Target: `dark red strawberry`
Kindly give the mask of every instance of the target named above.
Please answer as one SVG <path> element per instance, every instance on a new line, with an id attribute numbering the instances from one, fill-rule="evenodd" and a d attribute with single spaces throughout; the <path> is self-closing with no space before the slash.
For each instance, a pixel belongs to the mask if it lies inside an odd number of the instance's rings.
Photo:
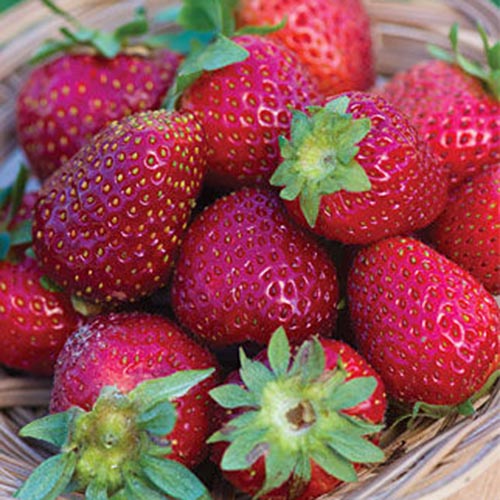
<path id="1" fill-rule="evenodd" d="M 454 56 L 439 53 L 445 60 L 431 60 L 420 63 L 398 74 L 382 87 L 380 93 L 408 116 L 423 138 L 428 143 L 440 164 L 449 170 L 452 186 L 456 185 L 483 169 L 500 161 L 500 61 L 494 54 L 499 54 L 500 42 L 490 48 L 484 34 L 485 49 L 491 70 L 484 68 L 458 54 L 457 25 L 449 32 Z"/>
<path id="2" fill-rule="evenodd" d="M 372 443 L 382 426 L 387 403 L 382 381 L 378 375 L 360 355 L 346 344 L 332 339 L 316 338 L 307 341 L 292 355 L 283 329 L 279 329 L 273 336 L 267 351 L 251 361 L 241 352 L 241 370 L 228 376 L 225 384 L 212 390 L 210 394 L 225 410 L 219 412 L 218 419 L 221 429 L 208 440 L 215 443 L 211 457 L 222 469 L 224 477 L 238 489 L 262 499 L 285 500 L 311 500 L 331 491 L 343 481 L 356 481 L 356 471 L 361 463 L 383 461 L 383 452 Z"/>
<path id="3" fill-rule="evenodd" d="M 279 135 L 289 135 L 292 108 L 302 109 L 317 102 L 316 89 L 307 73 L 290 50 L 264 37 L 251 35 L 234 37 L 234 42 L 250 54 L 244 60 L 204 74 L 184 92 L 180 100 L 180 108 L 192 111 L 205 129 L 209 148 L 207 181 L 216 187 L 234 188 L 246 185 L 265 184 L 279 163 L 280 157 L 278 141 Z"/>
<path id="4" fill-rule="evenodd" d="M 335 266 L 323 247 L 289 219 L 276 193 L 262 188 L 243 188 L 217 200 L 196 217 L 188 228 L 176 265 L 171 288 L 172 308 L 178 320 L 196 335 L 217 347 L 247 342 L 267 344 L 271 335 L 278 326 L 285 326 L 294 344 L 313 334 L 330 335 L 334 329 L 337 315 L 338 287 Z"/>
<path id="5" fill-rule="evenodd" d="M 159 316 L 140 312 L 125 313 L 111 313 L 99 315 L 85 324 L 68 339 L 57 360 L 50 406 L 51 413 L 65 411 L 74 405 L 87 411 L 92 408 L 102 388 L 109 385 L 115 386 L 125 394 L 142 381 L 166 376 L 182 370 L 196 370 L 217 367 L 216 359 L 209 351 L 186 335 L 171 321 Z M 200 462 L 207 452 L 203 444 L 212 427 L 210 418 L 211 404 L 207 391 L 215 386 L 218 377 L 215 373 L 187 396 L 175 402 L 179 422 L 169 436 L 172 446 L 171 456 L 191 467 Z"/>
<path id="6" fill-rule="evenodd" d="M 295 52 L 306 69 L 315 79 L 321 94 L 328 96 L 350 90 L 367 90 L 375 82 L 375 69 L 369 17 L 362 0 L 240 0 L 237 14 L 240 25 L 253 25 L 276 24 L 286 17 L 286 25 L 282 28 L 269 36 L 281 42 Z"/>
<path id="7" fill-rule="evenodd" d="M 60 291 L 50 290 L 42 283 L 43 274 L 36 262 L 30 257 L 16 263 L 4 261 L 0 263 L 0 364 L 33 374 L 52 375 L 57 356 L 67 338 L 78 326 L 83 318 L 74 310 L 69 296 Z"/>
<path id="8" fill-rule="evenodd" d="M 62 492 L 75 491 L 84 492 L 87 498 L 110 498 L 115 495 L 126 500 L 168 498 L 209 500 L 210 495 L 198 478 L 186 468 L 199 463 L 207 451 L 206 438 L 211 429 L 211 410 L 214 405 L 207 393 L 217 383 L 218 371 L 215 359 L 210 352 L 187 336 L 171 322 L 161 317 L 137 312 L 98 316 L 71 335 L 58 358 L 51 403 L 52 414 L 23 428 L 20 435 L 46 440 L 62 450 L 42 464 L 15 495 L 22 500 L 58 497 Z"/>
<path id="9" fill-rule="evenodd" d="M 500 294 L 500 163 L 486 171 L 478 174 L 452 191 L 451 198 L 444 211 L 432 225 L 426 233 L 437 250 L 467 270 L 484 285 L 491 294 Z"/>
<path id="10" fill-rule="evenodd" d="M 360 352 L 378 372 L 384 381 L 389 396 L 401 402 L 409 404 L 421 402 L 433 405 L 462 405 L 481 389 L 491 374 L 499 368 L 500 352 L 500 310 L 494 299 L 475 278 L 454 263 L 423 243 L 413 238 L 393 237 L 376 243 L 358 252 L 350 272 L 348 284 L 348 299 L 352 325 Z"/>
<path id="11" fill-rule="evenodd" d="M 95 302 L 134 301 L 165 285 L 169 278 L 177 250 L 200 189 L 206 166 L 205 143 L 202 131 L 192 114 L 159 110 L 135 114 L 112 123 L 99 133 L 68 162 L 48 179 L 41 188 L 39 201 L 36 206 L 33 231 L 35 252 L 44 270 L 49 277 L 72 293 Z"/>
<path id="12" fill-rule="evenodd" d="M 16 119 L 19 143 L 26 154 L 33 171 L 39 178 L 44 179 L 70 158 L 95 134 L 111 121 L 136 112 L 158 108 L 172 83 L 180 58 L 168 49 L 149 49 L 144 45 L 135 48 L 128 46 L 128 37 L 143 33 L 147 28 L 145 17 L 141 18 L 118 29 L 107 37 L 98 31 L 85 30 L 74 20 L 80 33 L 87 34 L 52 43 L 50 53 L 54 47 L 61 49 L 63 53 L 35 67 L 22 86 L 17 99 Z"/>
<path id="13" fill-rule="evenodd" d="M 271 183 L 282 188 L 281 195 L 294 219 L 326 238 L 350 244 L 366 244 L 390 235 L 407 233 L 426 226 L 435 219 L 445 206 L 448 188 L 447 171 L 435 163 L 425 144 L 403 114 L 380 97 L 361 92 L 348 92 L 331 99 L 323 108 L 310 108 L 310 116 L 298 111 L 294 112 L 290 141 L 282 140 L 281 150 L 284 160 L 271 178 Z"/>

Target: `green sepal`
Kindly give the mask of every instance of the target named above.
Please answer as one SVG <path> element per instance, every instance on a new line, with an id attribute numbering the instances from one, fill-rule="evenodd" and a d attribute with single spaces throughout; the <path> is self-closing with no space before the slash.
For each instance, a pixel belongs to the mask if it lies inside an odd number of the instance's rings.
<path id="1" fill-rule="evenodd" d="M 151 409 L 160 403 L 183 396 L 193 387 L 210 376 L 214 372 L 214 368 L 200 370 L 187 370 L 179 371 L 165 377 L 147 380 L 136 386 L 133 390 L 128 393 L 128 398 L 132 401 L 136 402 L 138 409 L 142 413 Z"/>
<path id="2" fill-rule="evenodd" d="M 39 281 L 41 286 L 47 291 L 60 293 L 64 291 L 64 288 L 47 276 L 43 275 L 40 279 Z"/>
<path id="3" fill-rule="evenodd" d="M 0 234 L 0 261 L 4 261 L 7 257 L 9 253 L 9 251 L 11 247 L 11 237 L 9 233 L 7 232 L 3 232 L 1 233 Z"/>
<path id="4" fill-rule="evenodd" d="M 310 116 L 300 111 L 292 111 L 292 119 L 290 141 L 282 136 L 279 141 L 283 161 L 270 178 L 271 185 L 281 188 L 280 193 L 281 198 L 290 201 L 298 198 L 301 210 L 309 225 L 314 228 L 318 216 L 322 197 L 343 190 L 351 192 L 363 192 L 371 189 L 371 183 L 364 169 L 356 159 L 359 149 L 359 144 L 369 132 L 372 125 L 369 118 L 354 119 L 347 111 L 349 99 L 346 95 L 332 100 L 323 107 L 316 106 L 308 108 Z"/>
<path id="5" fill-rule="evenodd" d="M 285 375 L 289 368 L 291 357 L 290 345 L 285 331 L 283 327 L 279 327 L 272 335 L 268 346 L 268 357 L 271 368 L 277 377 Z"/>
<path id="6" fill-rule="evenodd" d="M 258 403 L 253 393 L 238 385 L 234 384 L 224 384 L 209 391 L 209 395 L 221 406 L 230 409 L 240 407 L 255 407 Z"/>
<path id="7" fill-rule="evenodd" d="M 220 466 L 224 470 L 230 471 L 247 469 L 260 457 L 266 452 L 268 447 L 264 444 L 266 441 L 266 435 L 267 431 L 264 429 L 249 429 L 248 431 L 238 434 L 226 449 L 222 458 Z M 269 459 L 266 456 L 266 461 Z"/>
<path id="8" fill-rule="evenodd" d="M 28 479 L 13 496 L 22 500 L 55 500 L 65 491 L 66 487 L 70 482 L 76 465 L 77 457 L 76 453 L 62 453 L 51 457 L 39 465 L 32 473 Z"/>
<path id="9" fill-rule="evenodd" d="M 32 220 L 28 219 L 21 222 L 13 227 L 10 232 L 11 240 L 11 246 L 27 245 L 32 243 Z"/>
<path id="10" fill-rule="evenodd" d="M 359 377 L 346 381 L 337 387 L 330 396 L 328 406 L 332 411 L 339 411 L 344 409 L 351 408 L 369 399 L 374 392 L 377 386 L 377 380 L 371 376 L 369 377 Z"/>
<path id="11" fill-rule="evenodd" d="M 169 401 L 162 401 L 146 409 L 145 411 L 141 412 L 137 419 L 138 427 L 151 433 L 158 436 L 164 436 L 170 433 L 174 428 L 177 416 L 175 406 Z"/>
<path id="12" fill-rule="evenodd" d="M 265 461 L 265 481 L 260 491 L 256 494 L 256 498 L 259 498 L 267 493 L 280 486 L 290 478 L 296 467 L 297 461 L 297 455 L 289 453 L 289 451 L 276 446 L 269 448 Z"/>
<path id="13" fill-rule="evenodd" d="M 428 50 L 432 56 L 438 59 L 449 63 L 458 65 L 464 72 L 482 81 L 486 88 L 496 99 L 500 101 L 500 41 L 498 41 L 491 47 L 484 27 L 481 24 L 477 23 L 477 29 L 482 41 L 486 62 L 485 66 L 476 61 L 470 60 L 460 53 L 459 48 L 458 23 L 454 23 L 450 29 L 449 34 L 449 39 L 452 51 L 450 52 L 440 47 L 433 45 L 428 45 Z"/>
<path id="14" fill-rule="evenodd" d="M 264 25 L 247 25 L 242 27 L 235 32 L 233 36 L 249 35 L 247 34 L 256 35 L 268 35 L 276 32 L 284 28 L 288 22 L 288 18 L 286 15 L 279 23 L 272 25 L 262 24 Z"/>
<path id="15" fill-rule="evenodd" d="M 19 435 L 24 438 L 28 437 L 39 440 L 42 440 L 52 444 L 59 449 L 63 447 L 67 440 L 70 431 L 71 425 L 77 415 L 83 413 L 83 410 L 73 407 L 66 411 L 49 415 L 33 421 L 29 423 L 20 429 Z"/>
<path id="16" fill-rule="evenodd" d="M 322 442 L 317 441 L 311 448 L 311 455 L 313 460 L 322 468 L 331 475 L 345 482 L 354 482 L 358 479 L 354 467 L 351 462 L 344 457 L 333 450 Z"/>
<path id="17" fill-rule="evenodd" d="M 267 384 L 275 379 L 275 376 L 263 363 L 249 359 L 242 348 L 240 348 L 240 376 L 245 385 L 250 391 L 254 393 L 256 398 L 257 398 L 261 395 L 263 390 L 267 385 Z"/>
<path id="18" fill-rule="evenodd" d="M 174 52 L 185 55 L 190 53 L 194 46 L 207 46 L 214 38 L 216 34 L 211 32 L 205 33 L 185 30 L 185 31 L 167 32 L 149 36 L 147 39 L 147 45 L 151 47 L 169 47 Z"/>
<path id="19" fill-rule="evenodd" d="M 135 476 L 131 474 L 127 474 L 125 477 L 125 488 L 123 493 L 124 497 L 128 500 L 165 500 L 165 496 L 151 488 L 142 478 Z"/>
<path id="20" fill-rule="evenodd" d="M 345 429 L 337 431 L 329 431 L 327 434 L 327 442 L 328 446 L 351 462 L 374 463 L 383 461 L 385 457 L 384 452 L 377 446 L 368 440 L 364 439 L 355 432 L 349 432 Z"/>
<path id="21" fill-rule="evenodd" d="M 176 499 L 183 500 L 210 500 L 211 497 L 207 489 L 194 473 L 178 462 L 168 459 L 162 459 L 145 455 L 140 458 L 140 465 L 144 474 L 155 486 L 168 495 Z"/>
<path id="22" fill-rule="evenodd" d="M 253 426 L 259 413 L 259 410 L 248 410 L 233 418 L 221 429 L 212 434 L 206 441 L 210 444 L 223 441 L 232 441 L 241 433 L 245 433 L 248 427 Z"/>
<path id="23" fill-rule="evenodd" d="M 292 376 L 299 375 L 301 379 L 302 383 L 312 382 L 319 378 L 323 373 L 325 368 L 325 357 L 323 349 L 318 339 L 315 337 L 311 340 L 305 341 L 299 348 L 295 356 L 291 367 L 289 373 Z"/>
<path id="24" fill-rule="evenodd" d="M 106 486 L 101 484 L 97 481 L 90 482 L 85 491 L 85 500 L 108 500 L 107 490 Z"/>
<path id="25" fill-rule="evenodd" d="M 470 416 L 474 415 L 476 411 L 471 400 L 467 399 L 466 401 L 457 406 L 457 410 L 460 415 L 469 417 Z"/>
<path id="26" fill-rule="evenodd" d="M 234 16 L 237 0 L 183 0 L 182 5 L 176 20 L 179 25 L 188 30 L 203 32 L 216 32 L 230 37 L 234 35 L 235 21 Z"/>

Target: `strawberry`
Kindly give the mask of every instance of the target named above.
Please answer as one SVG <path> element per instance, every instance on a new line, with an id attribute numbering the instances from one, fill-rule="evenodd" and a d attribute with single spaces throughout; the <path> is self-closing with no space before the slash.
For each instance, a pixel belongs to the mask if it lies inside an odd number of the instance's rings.
<path id="1" fill-rule="evenodd" d="M 38 64 L 23 83 L 16 102 L 16 120 L 19 144 L 25 152 L 33 171 L 40 179 L 44 179 L 72 157 L 86 142 L 109 122 L 135 112 L 158 108 L 172 83 L 180 58 L 168 49 L 152 49 L 145 46 L 132 47 L 127 43 L 130 36 L 143 34 L 148 28 L 144 15 L 109 34 L 84 29 L 75 19 L 64 13 L 65 18 L 77 26 L 76 34 L 63 29 L 66 39 L 52 43 L 35 60 Z M 57 48 L 64 51 L 47 61 L 39 62 L 47 55 L 53 55 Z M 44 1 L 59 13 L 63 13 L 49 1 Z"/>
<path id="2" fill-rule="evenodd" d="M 200 188 L 206 165 L 204 135 L 192 114 L 158 110 L 135 114 L 112 123 L 106 127 L 43 184 L 35 211 L 33 230 L 34 239 L 33 248 L 46 274 L 70 293 L 96 303 L 106 303 L 134 301 L 167 284 L 179 244 Z"/>
<path id="3" fill-rule="evenodd" d="M 293 218 L 321 236 L 348 244 L 367 244 L 388 236 L 412 231 L 426 226 L 442 211 L 446 203 L 448 186 L 446 170 L 435 163 L 425 144 L 403 114 L 380 97 L 362 92 L 347 92 L 330 99 L 324 107 L 310 108 L 309 115 L 295 110 L 290 141 L 283 139 L 281 143 L 283 161 L 270 179 L 271 184 L 281 188 L 280 194 Z"/>
<path id="4" fill-rule="evenodd" d="M 257 25 L 278 23 L 286 16 L 286 25 L 269 36 L 279 41 L 295 52 L 303 65 L 316 81 L 320 91 L 325 97 L 349 90 L 366 90 L 372 86 L 375 80 L 375 69 L 369 16 L 362 1 L 358 0 L 240 0 L 237 13 L 239 25 Z"/>
<path id="5" fill-rule="evenodd" d="M 82 321 L 81 317 L 74 309 L 70 299 L 64 292 L 47 289 L 42 282 L 43 274 L 36 262 L 30 258 L 26 257 L 18 262 L 0 261 L 0 362 L 6 366 L 34 374 L 47 376 L 52 375 L 57 356 L 67 338 Z"/>
<path id="6" fill-rule="evenodd" d="M 376 462 L 383 459 L 383 452 L 372 442 L 382 427 L 387 403 L 382 381 L 370 365 L 354 350 L 340 341 L 315 337 L 306 341 L 292 354 L 284 331 L 281 327 L 273 335 L 267 350 L 251 360 L 241 351 L 241 370 L 229 375 L 225 383 L 209 393 L 225 409 L 218 414 L 220 429 L 208 441 L 215 444 L 210 458 L 219 465 L 225 478 L 237 488 L 258 498 L 280 500 L 310 500 L 328 492 L 344 481 L 355 481 L 359 463 Z"/>
<path id="7" fill-rule="evenodd" d="M 348 301 L 351 320 L 359 351 L 383 378 L 389 396 L 405 404 L 420 402 L 432 405 L 464 405 L 484 385 L 491 374 L 499 367 L 500 353 L 499 335 L 500 329 L 500 310 L 494 299 L 475 278 L 466 271 L 425 244 L 413 238 L 405 237 L 392 237 L 361 249 L 356 256 L 350 271 L 348 285 Z"/>
<path id="8" fill-rule="evenodd" d="M 294 344 L 313 334 L 329 335 L 334 329 L 337 315 L 338 287 L 335 266 L 323 247 L 289 219 L 276 193 L 268 189 L 246 187 L 220 198 L 203 210 L 189 226 L 178 258 L 171 286 L 171 303 L 176 318 L 194 334 L 215 347 L 251 342 L 259 344 L 267 344 L 272 333 L 279 325 L 286 328 Z"/>
<path id="9" fill-rule="evenodd" d="M 467 59 L 458 52 L 458 28 L 455 24 L 450 31 L 450 41 L 455 55 L 451 56 L 441 51 L 435 54 L 445 60 L 432 60 L 421 62 L 395 76 L 379 90 L 381 94 L 408 116 L 423 138 L 428 143 L 440 164 L 450 171 L 451 185 L 455 186 L 481 170 L 500 161 L 500 59 L 494 56 L 500 51 L 500 41 L 490 48 L 485 33 L 481 30 L 487 59 L 491 67 L 491 71 Z"/>
<path id="10" fill-rule="evenodd" d="M 467 270 L 477 279 L 481 282 L 491 294 L 500 294 L 500 250 L 499 246 L 500 226 L 500 162 L 462 184 L 452 191 L 450 200 L 445 209 L 425 234 L 429 237 L 429 242 L 440 252 Z"/>
<path id="11" fill-rule="evenodd" d="M 52 414 L 21 428 L 21 436 L 47 440 L 62 451 L 40 465 L 15 495 L 22 500 L 53 498 L 73 490 L 84 492 L 86 498 L 121 498 L 128 500 L 143 498 L 173 498 L 189 500 L 208 500 L 211 496 L 198 478 L 186 468 L 198 463 L 207 451 L 205 440 L 210 429 L 210 410 L 213 405 L 207 391 L 216 385 L 217 365 L 211 353 L 188 337 L 171 322 L 161 317 L 138 312 L 101 315 L 84 325 L 70 336 L 58 359 L 51 402 Z"/>
<path id="12" fill-rule="evenodd" d="M 264 37 L 253 35 L 243 35 L 233 38 L 233 42 L 250 54 L 244 60 L 202 75 L 181 96 L 179 108 L 192 111 L 205 129 L 209 149 L 207 183 L 220 188 L 233 189 L 246 185 L 264 185 L 280 161 L 278 137 L 289 133 L 291 118 L 291 108 L 302 109 L 317 102 L 316 89 L 307 73 L 290 50 Z"/>
<path id="13" fill-rule="evenodd" d="M 169 375 L 181 370 L 217 368 L 217 361 L 209 351 L 181 331 L 172 321 L 160 316 L 137 311 L 117 313 L 103 313 L 90 320 L 69 337 L 57 360 L 49 411 L 54 413 L 68 410 L 72 405 L 89 411 L 96 401 L 102 388 L 109 385 L 115 386 L 123 393 L 129 392 L 142 381 Z M 203 443 L 211 429 L 210 414 L 212 405 L 207 391 L 216 385 L 218 369 L 216 373 L 206 380 L 194 391 L 175 403 L 178 419 L 176 427 L 169 433 L 172 449 L 170 456 L 190 467 L 200 463 L 207 451 Z"/>

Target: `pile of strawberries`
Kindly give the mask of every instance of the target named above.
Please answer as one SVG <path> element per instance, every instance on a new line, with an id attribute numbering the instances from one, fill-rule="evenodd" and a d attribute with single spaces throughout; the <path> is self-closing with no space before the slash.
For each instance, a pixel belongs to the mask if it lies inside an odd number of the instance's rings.
<path id="1" fill-rule="evenodd" d="M 457 25 L 450 30 L 451 52 L 433 48 L 439 59 L 424 61 L 376 87 L 369 18 L 360 0 L 184 0 L 175 13 L 177 29 L 151 38 L 145 11 L 110 34 L 88 29 L 48 0 L 43 2 L 71 23 L 35 56 L 36 65 L 19 92 L 17 104 L 18 139 L 30 169 L 22 168 L 14 185 L 0 191 L 0 362 L 7 370 L 54 378 L 49 413 L 20 430 L 25 438 L 48 441 L 55 454 L 37 468 L 16 495 L 23 500 L 45 500 L 76 490 L 91 500 L 208 499 L 215 484 L 225 481 L 254 498 L 278 500 L 314 499 L 346 481 L 355 481 L 363 463 L 382 463 L 386 457 L 378 445 L 381 431 L 405 415 L 474 414 L 474 402 L 492 388 L 500 369 L 500 309 L 493 295 L 500 294 L 500 41 L 492 46 L 480 27 L 488 67 L 460 55 Z M 23 193 L 28 175 L 39 178 L 39 191 Z"/>

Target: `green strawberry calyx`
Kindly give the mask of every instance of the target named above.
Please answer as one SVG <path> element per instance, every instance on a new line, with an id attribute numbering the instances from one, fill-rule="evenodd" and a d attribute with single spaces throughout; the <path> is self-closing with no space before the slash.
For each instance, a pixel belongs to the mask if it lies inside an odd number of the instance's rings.
<path id="1" fill-rule="evenodd" d="M 0 222 L 0 262 L 9 258 L 11 248 L 20 245 L 32 244 L 32 220 L 28 219 L 12 226 L 13 221 L 21 205 L 23 197 L 26 191 L 26 187 L 29 176 L 28 168 L 22 164 L 17 175 L 12 184 L 0 189 L 0 212 L 3 216 Z"/>
<path id="2" fill-rule="evenodd" d="M 160 13 L 160 19 L 171 22 L 173 20 L 180 30 L 167 33 L 156 38 L 157 42 L 168 45 L 186 54 L 185 58 L 179 67 L 176 79 L 165 100 L 164 105 L 167 109 L 174 109 L 177 101 L 184 91 L 191 85 L 206 71 L 214 71 L 244 60 L 249 56 L 248 51 L 236 43 L 232 38 L 239 35 L 248 34 L 267 34 L 281 29 L 286 22 L 286 18 L 278 25 L 247 26 L 236 31 L 235 14 L 238 0 L 183 0 L 180 8 L 176 6 Z"/>
<path id="3" fill-rule="evenodd" d="M 325 371 L 325 355 L 319 340 L 315 338 L 304 342 L 293 357 L 284 328 L 280 328 L 272 335 L 267 352 L 269 367 L 259 361 L 247 359 L 244 350 L 240 350 L 240 375 L 244 386 L 236 384 L 225 384 L 211 390 L 209 394 L 218 404 L 227 409 L 236 410 L 236 416 L 209 438 L 208 443 L 224 441 L 229 443 L 222 457 L 220 467 L 225 471 L 249 469 L 260 456 L 265 458 L 265 482 L 256 497 L 271 491 L 289 480 L 298 495 L 310 480 L 312 459 L 326 471 L 342 481 L 356 481 L 357 477 L 353 464 L 383 461 L 384 455 L 382 450 L 364 437 L 381 431 L 382 426 L 348 415 L 341 411 L 355 406 L 366 400 L 373 394 L 377 383 L 374 377 L 359 377 L 348 381 L 340 360 L 337 369 Z"/>
<path id="4" fill-rule="evenodd" d="M 500 101 L 500 40 L 491 46 L 486 32 L 483 26 L 477 24 L 477 29 L 481 37 L 487 64 L 483 65 L 467 58 L 459 52 L 458 41 L 458 24 L 454 23 L 451 28 L 449 34 L 449 38 L 452 50 L 451 53 L 435 45 L 430 45 L 428 48 L 429 52 L 436 58 L 453 64 L 457 64 L 464 72 L 473 76 L 481 80 L 486 87 L 496 99 Z"/>
<path id="5" fill-rule="evenodd" d="M 354 119 L 347 111 L 350 99 L 346 96 L 342 96 L 328 102 L 324 107 L 310 107 L 307 114 L 298 110 L 292 110 L 291 139 L 280 137 L 280 147 L 283 160 L 270 178 L 270 182 L 273 186 L 282 187 L 280 194 L 282 199 L 291 201 L 298 197 L 302 212 L 311 228 L 316 224 L 322 197 L 342 190 L 353 192 L 363 192 L 371 189 L 371 184 L 365 171 L 356 159 L 359 149 L 358 143 L 370 132 L 371 122 L 369 118 Z"/>
<path id="6" fill-rule="evenodd" d="M 170 498 L 186 500 L 205 500 L 211 498 L 206 488 L 194 474 L 178 462 L 164 457 L 172 450 L 168 437 L 176 421 L 176 410 L 172 400 L 182 396 L 212 373 L 213 369 L 179 371 L 169 376 L 145 381 L 126 394 L 111 386 L 103 388 L 91 411 L 87 412 L 77 407 L 33 421 L 20 430 L 20 436 L 47 441 L 61 451 L 40 464 L 16 493 L 14 497 L 24 500 L 51 500 L 71 491 L 82 491 L 88 500 L 112 499 L 117 500 L 151 500 L 164 499 L 166 494 Z"/>
<path id="7" fill-rule="evenodd" d="M 47 6 L 53 13 L 63 18 L 73 29 L 66 26 L 60 28 L 60 33 L 64 36 L 60 39 L 49 39 L 38 49 L 30 60 L 31 64 L 36 64 L 57 53 L 68 51 L 77 47 L 86 47 L 90 48 L 105 58 L 112 59 L 130 45 L 130 38 L 141 37 L 149 32 L 149 25 L 144 8 L 138 8 L 135 13 L 135 18 L 118 27 L 114 31 L 110 32 L 86 28 L 73 16 L 56 5 L 53 0 L 42 0 L 43 4 Z M 143 39 L 140 46 L 148 46 L 147 42 Z"/>

